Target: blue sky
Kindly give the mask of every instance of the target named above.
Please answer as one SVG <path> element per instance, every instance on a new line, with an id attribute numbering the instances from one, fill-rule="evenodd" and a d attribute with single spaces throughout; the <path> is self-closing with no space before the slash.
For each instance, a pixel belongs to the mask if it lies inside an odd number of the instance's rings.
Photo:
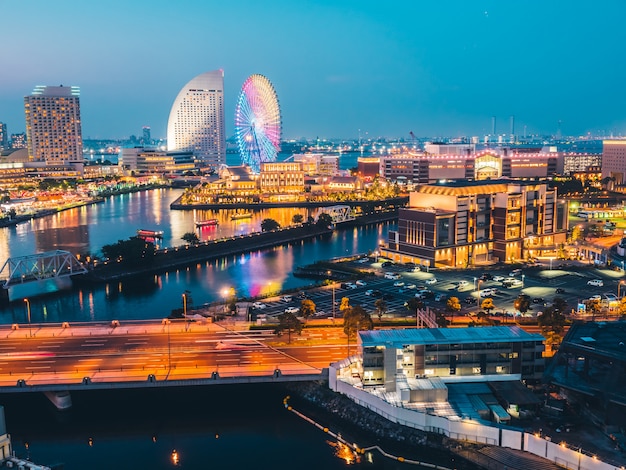
<path id="1" fill-rule="evenodd" d="M 169 110 L 181 87 L 199 73 L 220 68 L 225 70 L 226 126 L 228 135 L 232 135 L 236 97 L 249 74 L 262 73 L 273 83 L 281 104 L 284 138 L 328 138 L 366 136 L 407 137 L 411 130 L 418 136 L 467 136 L 491 133 L 491 116 L 496 116 L 498 133 L 509 132 L 509 116 L 515 115 L 516 132 L 555 134 L 560 120 L 563 135 L 626 134 L 626 64 L 624 60 L 626 1 L 608 0 L 596 4 L 577 0 L 566 2 L 531 0 L 372 1 L 368 0 L 303 1 L 299 0 L 178 1 L 110 0 L 106 2 L 25 0 L 0 0 L 0 122 L 6 122 L 9 133 L 24 131 L 23 98 L 37 85 L 80 85 L 83 134 L 86 138 L 121 138 L 140 133 L 143 125 L 151 126 L 153 137 L 165 137 Z"/>

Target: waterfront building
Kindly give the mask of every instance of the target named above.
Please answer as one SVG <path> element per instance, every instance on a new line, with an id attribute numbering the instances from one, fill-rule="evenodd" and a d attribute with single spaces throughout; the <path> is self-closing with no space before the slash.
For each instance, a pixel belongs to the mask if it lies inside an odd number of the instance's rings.
<path id="1" fill-rule="evenodd" d="M 358 157 L 357 162 L 357 173 L 360 178 L 367 182 L 370 182 L 380 175 L 380 157 Z"/>
<path id="2" fill-rule="evenodd" d="M 50 179 L 74 179 L 82 177 L 82 165 L 55 165 L 44 162 L 38 162 L 30 161 L 27 148 L 24 148 L 15 150 L 11 149 L 0 152 L 0 187 L 4 189 L 16 189 L 19 185 L 26 184 L 32 184 L 33 181 L 45 178 Z"/>
<path id="3" fill-rule="evenodd" d="M 526 332 L 518 327 L 494 327 L 466 328 L 427 328 L 359 331 L 357 339 L 358 351 L 360 356 L 359 373 L 364 386 L 384 385 L 386 391 L 394 391 L 407 384 L 411 387 L 413 379 L 453 378 L 458 382 L 470 376 L 473 380 L 490 376 L 499 376 L 504 380 L 510 380 L 513 373 L 524 380 L 540 380 L 545 368 L 543 337 L 538 334 Z M 448 399 L 444 386 L 437 393 L 442 393 L 442 398 Z M 423 387 L 412 387 L 424 391 Z"/>
<path id="4" fill-rule="evenodd" d="M 27 148 L 27 141 L 26 134 L 24 133 L 16 133 L 11 135 L 10 148 L 13 149 L 23 149 Z"/>
<path id="5" fill-rule="evenodd" d="M 495 179 L 503 177 L 524 179 L 535 178 L 546 178 L 563 173 L 563 155 L 552 148 L 544 149 L 509 148 L 505 147 L 501 148 L 489 149 L 473 152 L 473 147 L 467 145 L 461 147 L 466 153 L 438 153 L 444 150 L 450 150 L 449 146 L 433 149 L 434 153 L 405 152 L 395 153 L 380 157 L 380 175 L 386 179 L 416 184 L 421 183 L 430 183 L 442 180 L 474 180 Z M 460 146 L 451 146 L 455 149 Z"/>
<path id="6" fill-rule="evenodd" d="M 556 189 L 549 189 L 546 183 L 500 180 L 480 181 L 463 181 L 431 184 L 418 186 L 410 195 L 408 207 L 399 209 L 398 231 L 389 231 L 388 245 L 381 248 L 383 255 L 400 262 L 413 262 L 427 266 L 448 267 L 459 267 L 503 261 L 509 262 L 536 257 L 556 257 L 560 248 L 566 241 L 568 222 L 567 204 L 557 199 Z"/>
<path id="7" fill-rule="evenodd" d="M 258 189 L 257 177 L 252 171 L 250 167 L 246 165 L 236 166 L 224 166 L 219 169 L 219 180 L 212 184 L 227 192 L 232 193 L 233 197 L 242 196 L 249 196 L 257 193 Z"/>
<path id="8" fill-rule="evenodd" d="M 626 139 L 617 140 L 617 139 L 603 140 L 602 161 L 602 170 L 601 175 L 603 179 L 607 177 L 612 179 L 613 185 L 618 186 L 626 184 Z"/>
<path id="9" fill-rule="evenodd" d="M 351 193 L 362 190 L 362 186 L 361 181 L 358 177 L 346 176 L 336 176 L 331 178 L 330 178 L 326 184 L 326 191 L 330 193 L 335 192 L 342 192 Z"/>
<path id="10" fill-rule="evenodd" d="M 24 98 L 27 142 L 29 158 L 36 162 L 45 162 L 49 165 L 83 165 L 83 151 L 80 110 L 79 88 L 75 86 L 66 87 L 62 86 L 36 86 L 32 94 Z"/>
<path id="11" fill-rule="evenodd" d="M 300 162 L 264 162 L 260 164 L 259 184 L 262 193 L 293 194 L 303 195 L 304 191 L 304 175 L 303 164 Z"/>
<path id="12" fill-rule="evenodd" d="M 191 152 L 208 167 L 216 169 L 225 162 L 226 149 L 224 111 L 224 77 L 223 70 L 215 70 L 198 75 L 185 85 L 178 94 L 172 106 L 169 117 L 167 132 L 167 147 L 169 151 L 182 151 Z"/>
<path id="13" fill-rule="evenodd" d="M 119 165 L 123 168 L 123 171 L 129 174 L 157 174 L 161 175 L 170 174 L 181 174 L 186 171 L 191 171 L 196 169 L 195 157 L 191 151 L 166 151 L 153 148 L 135 147 L 122 149 Z"/>
<path id="14" fill-rule="evenodd" d="M 8 142 L 7 127 L 5 123 L 0 122 L 0 151 L 7 149 L 8 149 Z"/>
<path id="15" fill-rule="evenodd" d="M 293 154 L 293 161 L 301 163 L 303 167 L 304 174 L 312 176 L 336 176 L 339 172 L 339 156 L 321 153 L 308 153 L 304 154 Z"/>

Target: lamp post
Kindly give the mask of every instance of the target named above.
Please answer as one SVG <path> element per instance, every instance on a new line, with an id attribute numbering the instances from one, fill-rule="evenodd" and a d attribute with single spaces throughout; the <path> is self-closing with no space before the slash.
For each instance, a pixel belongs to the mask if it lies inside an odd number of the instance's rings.
<path id="1" fill-rule="evenodd" d="M 185 293 L 182 294 L 183 304 L 183 316 L 186 323 L 187 317 L 187 294 Z"/>
<path id="2" fill-rule="evenodd" d="M 25 298 L 24 301 L 26 303 L 27 311 L 27 317 L 29 328 L 29 337 L 32 337 L 31 318 L 31 314 L 30 303 L 28 298 Z"/>
<path id="3" fill-rule="evenodd" d="M 621 297 L 620 295 L 621 293 L 621 286 L 625 281 L 626 283 L 626 281 L 622 280 L 620 280 L 618 284 L 618 301 Z"/>
<path id="4" fill-rule="evenodd" d="M 525 276 L 523 273 L 521 276 L 522 284 L 521 289 L 523 290 L 524 288 L 524 284 Z"/>

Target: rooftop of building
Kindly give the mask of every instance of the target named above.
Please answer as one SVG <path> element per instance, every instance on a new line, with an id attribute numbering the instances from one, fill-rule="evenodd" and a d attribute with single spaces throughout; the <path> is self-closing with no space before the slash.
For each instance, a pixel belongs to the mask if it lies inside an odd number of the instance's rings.
<path id="1" fill-rule="evenodd" d="M 529 333 L 517 326 L 497 326 L 493 327 L 469 328 L 429 328 L 393 330 L 382 330 L 360 331 L 359 336 L 363 347 L 372 347 L 382 345 L 393 347 L 400 349 L 405 345 L 433 345 L 456 344 L 495 343 L 509 342 L 544 341 L 544 337 L 536 333 Z"/>

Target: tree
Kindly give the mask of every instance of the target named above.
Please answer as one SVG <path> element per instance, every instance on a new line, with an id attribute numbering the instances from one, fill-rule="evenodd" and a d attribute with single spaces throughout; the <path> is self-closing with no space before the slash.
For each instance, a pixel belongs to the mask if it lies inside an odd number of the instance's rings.
<path id="1" fill-rule="evenodd" d="M 360 306 L 356 306 L 345 310 L 344 315 L 344 333 L 350 338 L 356 335 L 356 332 L 362 330 L 373 330 L 373 322 L 369 313 L 368 313 Z"/>
<path id="2" fill-rule="evenodd" d="M 302 224 L 304 220 L 304 216 L 301 214 L 295 214 L 292 218 L 292 223 L 295 224 Z"/>
<path id="3" fill-rule="evenodd" d="M 333 223 L 332 218 L 329 214 L 325 213 L 321 213 L 318 217 L 316 224 L 319 226 L 326 227 L 331 227 Z"/>
<path id="4" fill-rule="evenodd" d="M 530 307 L 530 300 L 526 297 L 519 297 L 517 298 L 516 298 L 513 304 L 514 308 L 518 310 L 520 313 L 524 313 L 528 311 Z"/>
<path id="5" fill-rule="evenodd" d="M 454 315 L 455 314 L 461 310 L 461 305 L 459 300 L 458 297 L 453 296 L 451 297 L 450 297 L 446 303 L 446 310 L 450 312 Z"/>
<path id="6" fill-rule="evenodd" d="M 301 301 L 300 312 L 301 316 L 305 317 L 303 318 L 308 318 L 314 314 L 316 310 L 316 305 L 312 300 L 308 299 L 304 299 Z"/>
<path id="7" fill-rule="evenodd" d="M 154 243 L 147 241 L 137 237 L 132 237 L 128 240 L 119 240 L 116 244 L 104 245 L 102 248 L 102 252 L 105 257 L 111 260 L 117 260 L 122 263 L 138 265 L 143 264 L 148 264 L 153 261 L 155 249 Z"/>
<path id="8" fill-rule="evenodd" d="M 347 297 L 343 297 L 340 304 L 339 309 L 343 316 L 344 314 L 345 316 L 345 312 L 352 307 L 349 304 L 349 298 Z"/>
<path id="9" fill-rule="evenodd" d="M 270 218 L 267 218 L 262 220 L 261 224 L 261 228 L 262 232 L 266 232 L 279 229 L 281 227 L 279 223 L 275 220 Z"/>
<path id="10" fill-rule="evenodd" d="M 285 329 L 288 333 L 288 342 L 291 343 L 291 332 L 293 331 L 299 334 L 301 333 L 303 326 L 301 321 L 297 317 L 295 313 L 288 313 L 286 312 L 278 316 L 279 323 L 273 332 L 279 336 L 281 336 Z"/>
<path id="11" fill-rule="evenodd" d="M 490 311 L 495 308 L 495 306 L 492 298 L 486 298 L 481 302 L 481 307 L 482 309 L 487 311 L 487 315 L 490 315 Z"/>
<path id="12" fill-rule="evenodd" d="M 537 318 L 538 322 L 538 325 L 542 328 L 542 332 L 552 331 L 559 334 L 563 333 L 565 324 L 566 324 L 566 319 L 562 313 L 558 311 L 556 311 L 554 307 L 549 307 Z"/>
<path id="13" fill-rule="evenodd" d="M 181 238 L 181 239 L 190 244 L 194 245 L 198 244 L 200 240 L 199 239 L 198 235 L 194 232 L 186 232 Z"/>
<path id="14" fill-rule="evenodd" d="M 405 307 L 412 313 L 417 313 L 415 312 L 419 309 L 423 309 L 424 307 L 424 302 L 421 300 L 417 298 L 413 297 L 414 298 L 410 298 L 405 304 Z"/>
<path id="15" fill-rule="evenodd" d="M 374 303 L 374 304 L 379 321 L 380 322 L 382 321 L 382 317 L 387 311 L 387 304 L 385 300 L 381 298 L 382 299 L 377 299 Z"/>

